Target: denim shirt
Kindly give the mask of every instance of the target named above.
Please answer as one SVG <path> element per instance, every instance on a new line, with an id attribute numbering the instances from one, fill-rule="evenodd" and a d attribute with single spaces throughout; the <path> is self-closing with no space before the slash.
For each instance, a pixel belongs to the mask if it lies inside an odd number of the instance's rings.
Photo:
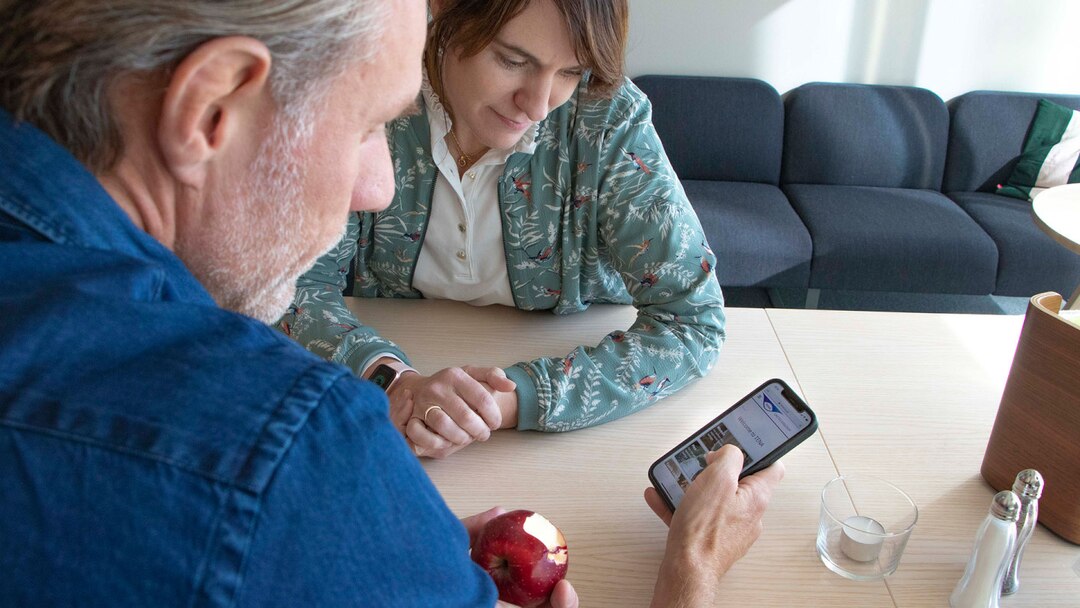
<path id="1" fill-rule="evenodd" d="M 42 133 L 0 111 L 0 606 L 491 606 L 496 601 L 492 580 L 468 558 L 468 537 L 389 421 L 385 397 L 372 384 L 355 379 L 346 368 L 321 361 L 261 322 L 220 309 L 176 256 L 134 225 L 84 167 Z"/>

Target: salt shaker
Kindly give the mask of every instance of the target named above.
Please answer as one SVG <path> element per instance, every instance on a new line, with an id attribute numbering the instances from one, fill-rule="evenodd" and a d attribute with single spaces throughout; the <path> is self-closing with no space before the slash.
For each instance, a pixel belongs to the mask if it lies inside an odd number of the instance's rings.
<path id="1" fill-rule="evenodd" d="M 1021 505 L 1017 527 L 1017 537 L 1015 549 L 1006 572 L 1002 588 L 1002 594 L 1007 595 L 1016 592 L 1019 586 L 1018 572 L 1023 552 L 1034 531 L 1037 522 L 1038 508 L 1038 500 L 1041 496 L 1044 482 L 1040 473 L 1034 469 L 1025 469 L 1018 474 L 1014 482 L 1012 490 L 1019 496 Z"/>
<path id="2" fill-rule="evenodd" d="M 1020 510 L 1020 501 L 1017 495 L 1007 490 L 998 493 L 994 496 L 989 512 L 977 532 L 973 551 L 963 575 L 950 596 L 949 603 L 952 608 L 998 608 L 1004 574 L 1012 555 L 1016 540 L 1016 523 Z"/>

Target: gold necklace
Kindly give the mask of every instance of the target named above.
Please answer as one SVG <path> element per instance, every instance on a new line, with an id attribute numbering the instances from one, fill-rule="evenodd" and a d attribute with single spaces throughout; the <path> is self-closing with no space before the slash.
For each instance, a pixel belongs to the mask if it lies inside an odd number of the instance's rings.
<path id="1" fill-rule="evenodd" d="M 450 134 L 454 142 L 460 153 L 460 154 L 457 158 L 457 162 L 462 169 L 473 163 L 473 157 L 465 152 L 458 140 L 452 128 Z"/>

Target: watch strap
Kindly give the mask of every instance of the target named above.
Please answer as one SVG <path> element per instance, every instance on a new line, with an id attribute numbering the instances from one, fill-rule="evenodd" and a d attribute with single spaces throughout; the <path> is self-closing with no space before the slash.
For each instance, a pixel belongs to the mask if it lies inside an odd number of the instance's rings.
<path id="1" fill-rule="evenodd" d="M 405 373 L 410 372 L 416 372 L 415 369 L 400 361 L 391 361 L 377 365 L 367 379 L 375 384 L 385 392 L 389 391 L 397 380 Z"/>

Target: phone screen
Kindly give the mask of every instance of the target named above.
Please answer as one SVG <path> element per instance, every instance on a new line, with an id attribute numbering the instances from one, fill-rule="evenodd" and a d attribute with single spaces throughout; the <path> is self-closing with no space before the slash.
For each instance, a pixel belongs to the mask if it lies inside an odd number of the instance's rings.
<path id="1" fill-rule="evenodd" d="M 705 454 L 727 444 L 733 444 L 740 448 L 744 455 L 743 473 L 802 431 L 814 424 L 812 413 L 783 383 L 771 381 L 723 414 L 673 452 L 655 464 L 652 470 L 654 481 L 667 496 L 673 508 L 677 507 L 690 483 L 706 466 Z"/>

